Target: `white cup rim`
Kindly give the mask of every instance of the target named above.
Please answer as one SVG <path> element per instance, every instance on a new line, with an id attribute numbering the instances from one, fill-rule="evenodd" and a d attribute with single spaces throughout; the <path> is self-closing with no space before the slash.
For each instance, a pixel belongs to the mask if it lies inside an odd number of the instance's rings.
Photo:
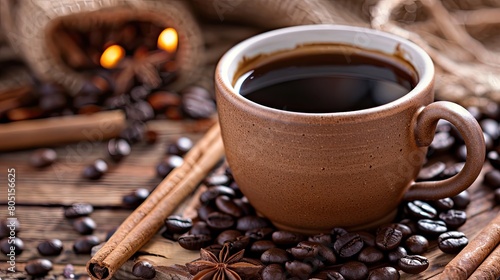
<path id="1" fill-rule="evenodd" d="M 274 116 L 280 115 L 284 118 L 307 122 L 307 118 L 324 118 L 326 117 L 341 118 L 345 121 L 354 120 L 359 120 L 359 116 L 393 114 L 397 111 L 406 109 L 415 97 L 427 91 L 433 86 L 434 76 L 434 66 L 430 57 L 423 49 L 414 43 L 401 37 L 388 33 L 374 29 L 359 27 L 342 25 L 324 24 L 316 25 L 305 25 L 282 28 L 266 32 L 247 39 L 234 46 L 224 54 L 218 63 L 215 74 L 217 84 L 225 89 L 223 93 L 229 95 L 232 100 L 240 105 L 259 111 L 260 114 Z M 380 41 L 400 46 L 404 54 L 409 56 L 413 61 L 408 61 L 417 69 L 418 81 L 415 87 L 405 95 L 391 102 L 378 106 L 360 110 L 352 111 L 325 113 L 307 113 L 279 110 L 256 103 L 240 95 L 233 87 L 233 77 L 236 71 L 237 66 L 245 55 L 250 52 L 254 46 L 269 42 L 278 41 L 281 45 L 280 38 L 291 34 L 305 33 L 303 32 L 340 32 L 344 34 L 352 33 L 352 36 L 368 36 L 367 39 L 374 38 Z M 370 50 L 374 48 L 360 43 L 352 46 Z M 299 43 L 313 43 L 312 41 L 301 41 L 300 36 L 296 36 Z M 313 42 L 315 43 L 322 43 L 326 42 L 341 43 L 336 41 L 327 40 Z M 273 47 L 280 49 L 287 49 L 287 46 L 280 48 L 276 42 Z"/>

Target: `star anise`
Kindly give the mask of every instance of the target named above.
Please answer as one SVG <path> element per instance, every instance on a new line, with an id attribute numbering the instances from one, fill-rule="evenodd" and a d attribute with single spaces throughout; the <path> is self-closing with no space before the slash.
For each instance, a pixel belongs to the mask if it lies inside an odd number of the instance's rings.
<path id="1" fill-rule="evenodd" d="M 187 267 L 190 273 L 194 275 L 193 280 L 236 280 L 249 279 L 257 275 L 257 274 L 263 266 L 251 261 L 243 258 L 244 250 L 242 250 L 232 255 L 230 253 L 230 243 L 225 243 L 218 255 L 218 257 L 210 251 L 202 248 L 200 251 L 200 259 L 194 261 L 186 264 Z"/>

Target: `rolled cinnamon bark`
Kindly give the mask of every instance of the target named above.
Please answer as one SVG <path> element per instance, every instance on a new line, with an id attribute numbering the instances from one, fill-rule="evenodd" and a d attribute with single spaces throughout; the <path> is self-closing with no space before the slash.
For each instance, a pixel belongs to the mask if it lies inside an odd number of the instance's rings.
<path id="1" fill-rule="evenodd" d="M 87 264 L 87 270 L 93 279 L 110 279 L 117 270 L 138 250 L 152 238 L 161 227 L 163 222 L 194 189 L 222 157 L 224 152 L 219 126 L 217 122 L 205 135 L 187 154 L 182 165 L 172 171 L 158 186 L 142 205 L 133 212 L 121 225 L 110 239 L 94 256 Z"/>
<path id="2" fill-rule="evenodd" d="M 445 268 L 439 276 L 439 280 L 451 279 L 449 280 L 467 279 L 498 245 L 500 242 L 500 216 L 499 214 L 482 230 L 469 243 Z"/>
<path id="3" fill-rule="evenodd" d="M 500 279 L 500 244 L 495 249 L 483 262 L 474 272 L 469 278 L 470 279 L 478 280 L 491 279 Z"/>

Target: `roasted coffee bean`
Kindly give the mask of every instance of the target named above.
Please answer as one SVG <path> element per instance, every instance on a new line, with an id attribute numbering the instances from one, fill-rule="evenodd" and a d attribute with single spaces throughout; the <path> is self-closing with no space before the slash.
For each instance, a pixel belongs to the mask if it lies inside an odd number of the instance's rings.
<path id="1" fill-rule="evenodd" d="M 467 157 L 467 149 L 465 145 L 460 145 L 456 150 L 455 154 L 459 161 L 465 161 Z"/>
<path id="2" fill-rule="evenodd" d="M 253 242 L 250 247 L 250 252 L 254 255 L 259 256 L 264 252 L 272 248 L 275 248 L 276 246 L 277 245 L 273 242 L 269 240 L 258 240 L 254 242 Z"/>
<path id="3" fill-rule="evenodd" d="M 484 178 L 484 184 L 485 184 L 493 189 L 497 189 L 500 188 L 500 170 L 494 169 L 485 173 Z"/>
<path id="4" fill-rule="evenodd" d="M 414 234 L 418 231 L 418 227 L 416 221 L 415 221 L 411 219 L 404 219 L 399 221 L 400 224 L 404 224 L 405 225 L 411 229 L 412 234 Z"/>
<path id="5" fill-rule="evenodd" d="M 420 273 L 424 271 L 428 268 L 429 264 L 428 259 L 422 256 L 418 255 L 408 255 L 404 257 L 403 257 L 399 260 L 398 265 L 402 271 L 412 274 L 416 274 Z"/>
<path id="6" fill-rule="evenodd" d="M 354 233 L 348 233 L 338 237 L 335 242 L 333 247 L 338 256 L 344 258 L 348 258 L 352 257 L 360 252 L 364 245 L 364 242 L 358 234 Z"/>
<path id="7" fill-rule="evenodd" d="M 417 255 L 425 253 L 428 249 L 429 247 L 429 243 L 427 239 L 423 236 L 419 235 L 413 235 L 409 237 L 408 237 L 405 242 L 405 247 L 413 254 L 417 254 Z"/>
<path id="8" fill-rule="evenodd" d="M 269 264 L 274 263 L 279 264 L 283 264 L 286 262 L 291 260 L 290 256 L 289 255 L 285 250 L 278 248 L 271 248 L 262 253 L 260 260 L 265 264 Z"/>
<path id="9" fill-rule="evenodd" d="M 193 225 L 192 220 L 189 218 L 184 218 L 180 216 L 174 215 L 168 217 L 167 218 L 164 223 L 165 223 L 166 228 L 170 233 L 179 234 L 185 233 L 191 229 Z"/>
<path id="10" fill-rule="evenodd" d="M 213 201 L 219 196 L 225 195 L 226 196 L 232 198 L 235 196 L 235 191 L 230 188 L 226 186 L 218 185 L 220 186 L 214 186 L 209 188 L 204 192 L 200 195 L 200 202 L 204 204 L 206 204 L 212 201 Z"/>
<path id="11" fill-rule="evenodd" d="M 222 245 L 227 241 L 236 240 L 236 238 L 242 235 L 240 231 L 236 230 L 225 230 L 218 235 L 215 241 L 217 244 Z"/>
<path id="12" fill-rule="evenodd" d="M 387 253 L 387 257 L 390 263 L 398 263 L 399 259 L 400 259 L 405 256 L 408 255 L 407 250 L 403 247 L 400 246 L 393 250 Z"/>
<path id="13" fill-rule="evenodd" d="M 473 117 L 478 121 L 479 121 L 483 118 L 481 110 L 476 106 L 470 106 L 466 108 Z"/>
<path id="14" fill-rule="evenodd" d="M 247 236 L 254 240 L 260 240 L 267 239 L 271 239 L 274 229 L 269 227 L 265 228 L 257 228 L 246 231 L 245 234 Z"/>
<path id="15" fill-rule="evenodd" d="M 385 251 L 389 251 L 395 249 L 401 243 L 403 236 L 402 232 L 400 230 L 392 228 L 393 227 L 385 227 L 378 230 L 377 229 L 377 234 L 375 240 L 377 247 Z"/>
<path id="16" fill-rule="evenodd" d="M 130 97 L 135 101 L 141 101 L 147 98 L 151 91 L 148 87 L 144 86 L 136 86 L 131 89 L 129 93 Z"/>
<path id="17" fill-rule="evenodd" d="M 466 190 L 464 190 L 457 195 L 452 197 L 452 199 L 454 202 L 454 208 L 459 209 L 464 209 L 469 205 L 471 200 L 469 192 Z"/>
<path id="18" fill-rule="evenodd" d="M 286 274 L 282 266 L 278 264 L 272 264 L 265 266 L 261 273 L 262 279 L 263 280 L 285 280 L 286 278 Z"/>
<path id="19" fill-rule="evenodd" d="M 331 269 L 324 269 L 313 275 L 311 279 L 317 280 L 318 279 L 337 280 L 345 280 L 345 279 L 338 271 Z"/>
<path id="20" fill-rule="evenodd" d="M 417 177 L 418 182 L 419 181 L 428 181 L 437 179 L 442 173 L 446 168 L 446 164 L 442 162 L 436 162 L 431 165 L 425 167 L 421 169 Z M 443 133 L 439 133 L 437 134 L 441 134 Z"/>
<path id="21" fill-rule="evenodd" d="M 348 231 L 343 228 L 337 227 L 336 227 L 332 229 L 330 233 L 333 242 L 334 242 L 338 239 L 337 238 L 348 233 Z"/>
<path id="22" fill-rule="evenodd" d="M 250 243 L 251 239 L 247 236 L 242 235 L 237 237 L 233 240 L 231 240 L 225 242 L 230 244 L 230 249 L 232 253 L 236 253 L 247 248 Z"/>
<path id="23" fill-rule="evenodd" d="M 162 112 L 167 108 L 172 106 L 177 107 L 181 105 L 181 100 L 180 96 L 176 93 L 167 91 L 156 91 L 148 96 L 147 99 L 148 102 L 156 112 Z"/>
<path id="24" fill-rule="evenodd" d="M 269 221 L 267 219 L 257 216 L 254 215 L 250 216 L 244 216 L 238 219 L 237 222 L 236 229 L 241 231 L 245 231 L 245 232 L 253 229 L 269 227 L 271 225 Z"/>
<path id="25" fill-rule="evenodd" d="M 105 241 L 108 241 L 116 231 L 117 231 L 118 227 L 114 227 L 114 228 L 108 231 L 107 231 L 105 239 Z"/>
<path id="26" fill-rule="evenodd" d="M 287 272 L 292 276 L 296 277 L 300 279 L 308 279 L 308 278 L 311 274 L 313 272 L 313 268 L 310 264 L 295 260 L 293 261 L 289 261 L 285 263 L 285 267 Z"/>
<path id="27" fill-rule="evenodd" d="M 0 241 L 0 250 L 3 254 L 8 255 L 8 254 L 12 255 L 14 253 L 16 256 L 21 254 L 24 250 L 24 243 L 20 238 L 16 237 L 10 238 L 12 237 L 6 237 L 1 240 Z"/>
<path id="28" fill-rule="evenodd" d="M 343 276 L 346 280 L 362 280 L 367 278 L 368 276 L 369 271 L 366 265 L 361 262 L 355 261 L 350 261 L 341 266 L 339 271 Z"/>
<path id="29" fill-rule="evenodd" d="M 372 264 L 380 262 L 384 258 L 384 254 L 378 249 L 376 247 L 370 246 L 371 247 L 366 247 L 362 249 L 357 258 L 358 261 L 368 264 Z"/>
<path id="30" fill-rule="evenodd" d="M 436 200 L 431 202 L 433 206 L 437 209 L 441 211 L 446 211 L 453 208 L 454 204 L 453 200 L 449 197 L 445 198 L 444 198 Z"/>
<path id="31" fill-rule="evenodd" d="M 272 239 L 274 243 L 280 246 L 292 246 L 305 239 L 305 236 L 297 233 L 286 231 L 274 231 L 272 235 Z"/>
<path id="32" fill-rule="evenodd" d="M 27 262 L 25 266 L 25 270 L 28 275 L 35 277 L 42 277 L 48 274 L 53 268 L 53 266 L 52 262 L 46 259 L 35 259 Z"/>
<path id="33" fill-rule="evenodd" d="M 239 198 L 234 198 L 233 201 L 242 211 L 244 216 L 251 216 L 255 215 L 255 210 L 246 197 L 241 197 Z M 235 195 L 237 196 L 239 195 L 239 191 L 235 191 Z"/>
<path id="34" fill-rule="evenodd" d="M 437 211 L 429 204 L 425 202 L 418 200 L 414 200 L 416 201 L 408 202 L 406 205 L 406 209 L 407 213 L 416 219 L 431 219 L 436 217 L 437 215 Z"/>
<path id="35" fill-rule="evenodd" d="M 450 178 L 458 174 L 463 168 L 465 164 L 465 162 L 456 162 L 458 163 L 454 163 L 447 167 L 446 168 L 440 175 L 440 178 L 438 179 L 445 179 Z"/>
<path id="36" fill-rule="evenodd" d="M 204 204 L 199 207 L 197 212 L 198 214 L 198 218 L 199 218 L 204 221 L 207 221 L 208 217 L 208 215 L 216 211 L 217 210 L 213 207 L 207 204 Z"/>
<path id="37" fill-rule="evenodd" d="M 12 219 L 6 220 L 8 219 L 4 219 L 0 220 L 0 239 L 2 238 L 16 235 L 20 230 L 20 224 L 18 220 L 19 219 Z"/>
<path id="38" fill-rule="evenodd" d="M 196 119 L 202 119 L 211 117 L 212 115 L 216 113 L 216 107 L 210 93 L 206 89 L 196 86 L 191 86 L 186 88 L 181 91 L 182 100 L 181 107 L 184 114 L 191 118 Z"/>
<path id="39" fill-rule="evenodd" d="M 132 269 L 132 274 L 137 277 L 139 277 L 142 279 L 153 279 L 156 275 L 156 271 L 154 267 L 150 262 L 143 260 L 141 261 L 137 261 L 134 265 Z"/>
<path id="40" fill-rule="evenodd" d="M 63 250 L 63 243 L 58 239 L 50 239 L 42 242 L 38 244 L 37 249 L 40 255 L 45 256 L 56 256 L 61 254 Z"/>
<path id="41" fill-rule="evenodd" d="M 494 150 L 493 150 L 487 153 L 487 159 L 490 164 L 497 170 L 499 170 L 500 168 L 500 155 L 498 151 Z"/>
<path id="42" fill-rule="evenodd" d="M 31 166 L 38 168 L 41 168 L 46 167 L 54 163 L 57 159 L 57 154 L 55 150 L 47 148 L 42 148 L 44 149 L 38 149 L 33 152 L 31 156 L 29 161 Z"/>
<path id="43" fill-rule="evenodd" d="M 108 170 L 108 164 L 102 159 L 97 159 L 90 165 L 85 168 L 83 172 L 83 177 L 87 179 L 96 180 L 101 178 Z"/>
<path id="44" fill-rule="evenodd" d="M 211 235 L 211 231 L 207 224 L 205 222 L 201 221 L 198 221 L 194 223 L 191 229 L 189 231 L 190 234 L 195 235 Z"/>
<path id="45" fill-rule="evenodd" d="M 130 145 L 126 140 L 117 138 L 113 138 L 108 141 L 107 146 L 107 150 L 108 154 L 112 160 L 113 159 L 116 162 L 120 161 L 125 157 L 129 155 L 131 151 L 131 149 Z"/>
<path id="46" fill-rule="evenodd" d="M 241 208 L 237 205 L 234 202 L 230 197 L 224 195 L 220 195 L 215 199 L 215 203 L 218 209 L 222 212 L 230 215 L 237 218 L 242 216 L 243 212 Z"/>
<path id="47" fill-rule="evenodd" d="M 178 155 L 182 156 L 189 152 L 194 145 L 193 141 L 190 138 L 186 137 L 179 137 L 175 142 L 176 147 L 179 154 Z"/>
<path id="48" fill-rule="evenodd" d="M 137 102 L 130 104 L 132 105 L 125 106 L 125 113 L 128 120 L 138 121 L 142 122 L 146 122 L 150 120 L 154 119 L 155 115 L 154 111 L 150 104 L 148 102 L 142 101 L 137 101 Z"/>
<path id="49" fill-rule="evenodd" d="M 156 169 L 157 176 L 161 178 L 165 178 L 171 171 L 177 167 L 178 167 L 183 164 L 183 158 L 179 156 L 175 155 L 167 155 L 161 162 L 157 164 Z"/>
<path id="50" fill-rule="evenodd" d="M 219 212 L 216 211 L 209 214 L 206 221 L 208 226 L 213 229 L 218 230 L 223 230 L 231 228 L 235 223 L 234 218 L 231 216 L 227 214 Z"/>
<path id="51" fill-rule="evenodd" d="M 229 185 L 231 182 L 231 177 L 226 174 L 213 174 L 208 176 L 204 179 L 204 183 L 208 186 L 215 186 L 220 185 L 229 186 Z"/>
<path id="52" fill-rule="evenodd" d="M 304 241 L 299 243 L 296 247 L 294 247 L 287 249 L 287 253 L 288 251 L 295 259 L 302 260 L 308 258 L 313 258 L 317 257 L 319 253 L 319 249 L 318 244 L 308 241 Z"/>
<path id="53" fill-rule="evenodd" d="M 93 233 L 96 227 L 96 223 L 89 217 L 81 217 L 77 219 L 73 222 L 73 226 L 75 230 L 79 233 L 83 235 L 88 235 Z"/>
<path id="54" fill-rule="evenodd" d="M 220 251 L 222 250 L 223 246 L 218 244 L 212 244 L 204 248 L 206 250 L 213 253 L 214 255 L 219 256 Z"/>
<path id="55" fill-rule="evenodd" d="M 363 241 L 365 246 L 375 246 L 375 235 L 369 232 L 365 231 L 357 231 L 354 233 L 356 233 L 360 236 Z"/>
<path id="56" fill-rule="evenodd" d="M 90 254 L 91 251 L 93 247 L 98 245 L 100 243 L 100 239 L 96 236 L 92 235 L 87 235 L 89 236 L 84 236 L 79 238 L 74 242 L 73 247 L 73 251 L 77 254 Z"/>
<path id="57" fill-rule="evenodd" d="M 208 235 L 202 235 L 184 234 L 179 237 L 178 240 L 179 245 L 185 249 L 190 250 L 199 250 L 209 245 L 212 240 L 210 236 Z"/>
<path id="58" fill-rule="evenodd" d="M 483 132 L 483 134 L 485 145 L 486 151 L 490 151 L 491 150 L 494 148 L 494 142 L 493 138 L 489 135 Z M 466 154 L 466 148 L 465 150 L 465 156 Z M 464 162 L 467 159 L 463 159 Z"/>
<path id="59" fill-rule="evenodd" d="M 424 236 L 428 236 L 432 238 L 434 238 L 448 230 L 445 222 L 440 220 L 422 219 L 417 222 L 419 230 Z"/>
<path id="60" fill-rule="evenodd" d="M 64 209 L 64 215 L 65 217 L 70 219 L 75 218 L 82 217 L 90 215 L 93 211 L 94 210 L 92 205 L 87 203 L 74 203 L 69 207 Z"/>
<path id="61" fill-rule="evenodd" d="M 377 268 L 371 271 L 370 272 L 367 279 L 370 280 L 398 280 L 400 279 L 400 275 L 398 271 L 394 267 L 390 267 L 389 266 L 385 267 Z"/>
<path id="62" fill-rule="evenodd" d="M 119 136 L 121 138 L 126 140 L 129 144 L 133 144 L 139 142 L 143 139 L 144 135 L 146 129 L 144 123 L 140 122 L 133 122 L 132 124 L 128 126 L 123 130 L 121 132 Z"/>
<path id="63" fill-rule="evenodd" d="M 391 228 L 401 231 L 403 239 L 404 239 L 411 235 L 412 233 L 412 229 L 408 226 L 404 224 L 400 223 L 390 223 L 392 224 L 387 224 L 379 227 L 377 230 L 377 235 L 380 230 L 383 230 L 388 227 Z"/>
<path id="64" fill-rule="evenodd" d="M 479 123 L 484 133 L 488 134 L 492 139 L 494 141 L 498 140 L 498 139 L 500 135 L 500 128 L 498 122 L 495 120 L 487 118 L 480 121 Z"/>
<path id="65" fill-rule="evenodd" d="M 438 246 L 444 253 L 455 254 L 461 251 L 468 243 L 468 239 L 465 235 L 464 233 L 457 231 L 450 231 L 440 235 L 438 238 Z"/>
<path id="66" fill-rule="evenodd" d="M 455 142 L 455 138 L 448 132 L 444 131 L 440 132 L 435 133 L 433 140 L 430 146 L 431 149 L 437 152 L 445 152 L 451 149 Z"/>
<path id="67" fill-rule="evenodd" d="M 63 272 L 62 275 L 64 278 L 65 279 L 75 279 L 75 270 L 73 265 L 72 264 L 68 264 L 63 268 Z"/>
<path id="68" fill-rule="evenodd" d="M 134 191 L 133 192 L 122 197 L 122 206 L 125 208 L 130 209 L 134 209 L 138 207 L 140 205 L 146 200 L 150 193 L 151 192 L 147 189 L 143 188 L 139 188 Z"/>
<path id="69" fill-rule="evenodd" d="M 332 240 L 331 235 L 327 234 L 320 233 L 322 234 L 319 234 L 308 237 L 308 240 L 314 242 L 320 243 L 325 245 L 329 245 L 332 244 Z"/>
<path id="70" fill-rule="evenodd" d="M 449 229 L 456 229 L 463 225 L 467 220 L 467 215 L 465 211 L 459 210 L 450 209 L 450 210 L 440 213 L 439 218 L 444 221 Z"/>
<path id="71" fill-rule="evenodd" d="M 494 199 L 497 205 L 500 204 L 500 187 L 498 190 L 497 188 L 494 192 Z"/>

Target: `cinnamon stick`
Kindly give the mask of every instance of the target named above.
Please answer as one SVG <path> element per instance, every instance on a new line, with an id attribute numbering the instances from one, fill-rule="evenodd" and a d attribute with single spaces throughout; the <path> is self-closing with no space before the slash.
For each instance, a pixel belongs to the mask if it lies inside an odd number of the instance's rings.
<path id="1" fill-rule="evenodd" d="M 440 280 L 449 279 L 467 279 L 474 271 L 500 243 L 500 214 L 496 214 L 498 215 L 482 230 L 469 243 L 445 268 L 439 277 Z"/>
<path id="2" fill-rule="evenodd" d="M 131 256 L 151 239 L 161 227 L 163 222 L 194 189 L 220 159 L 223 155 L 223 146 L 218 122 L 204 136 L 186 155 L 183 164 L 171 172 L 158 186 L 142 205 L 133 212 L 121 225 L 110 239 L 93 257 L 87 264 L 87 270 L 93 279 L 110 279 L 113 275 Z"/>
<path id="3" fill-rule="evenodd" d="M 121 110 L 100 112 L 88 115 L 78 115 L 29 120 L 0 124 L 0 151 L 55 145 L 63 143 L 82 141 L 101 141 L 118 135 L 125 126 L 125 115 Z"/>
<path id="4" fill-rule="evenodd" d="M 500 244 L 495 249 L 483 262 L 474 272 L 469 278 L 470 279 L 478 280 L 491 279 L 498 279 L 500 276 Z"/>

